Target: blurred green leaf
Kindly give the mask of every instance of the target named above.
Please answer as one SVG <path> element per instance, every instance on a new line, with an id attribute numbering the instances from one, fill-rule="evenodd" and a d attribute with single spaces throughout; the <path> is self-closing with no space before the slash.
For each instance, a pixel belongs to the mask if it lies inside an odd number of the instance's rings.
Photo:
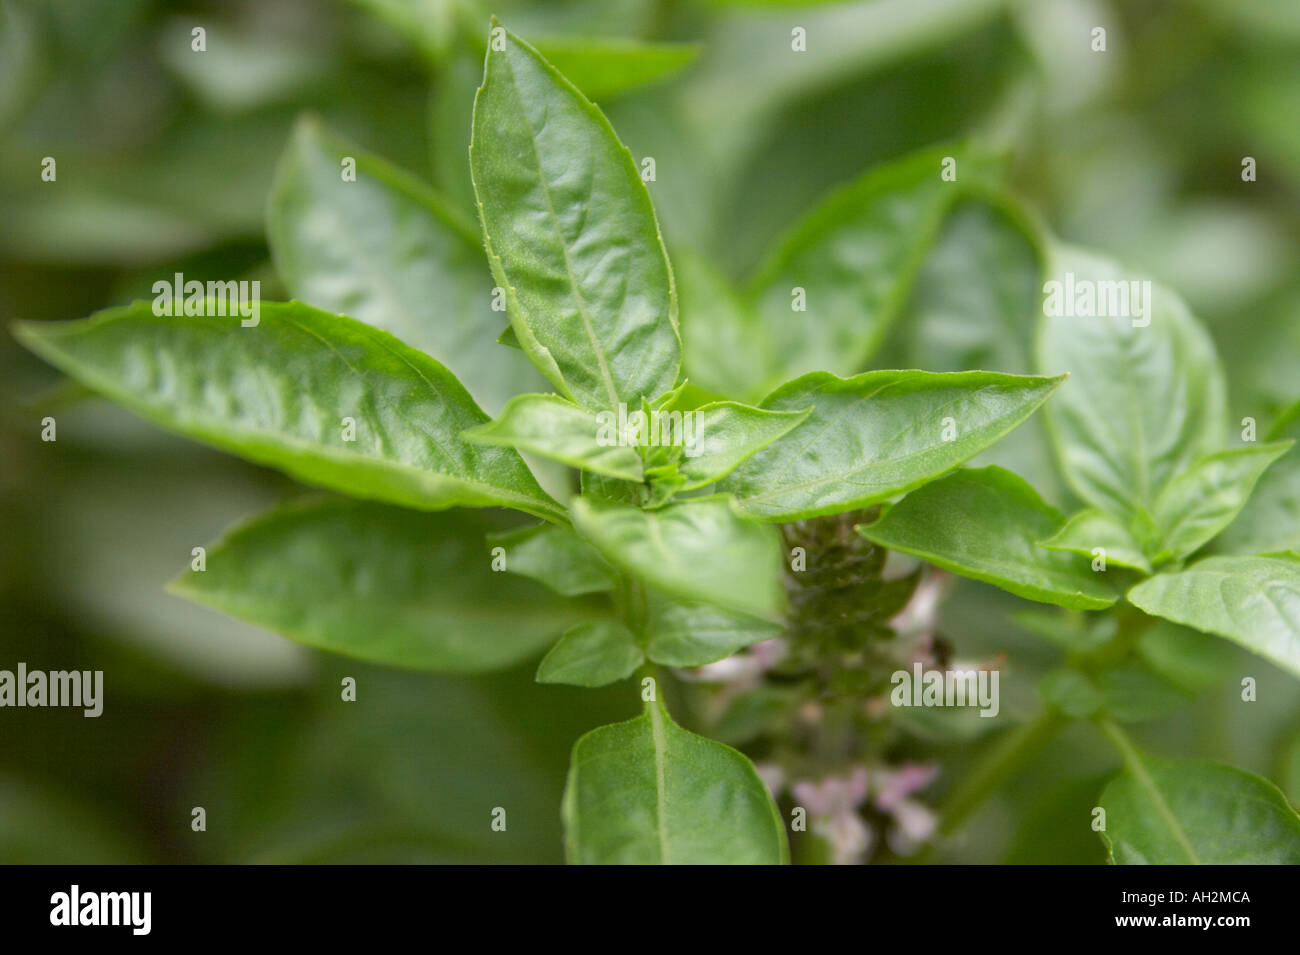
<path id="1" fill-rule="evenodd" d="M 172 592 L 313 647 L 365 660 L 415 669 L 474 672 L 505 667 L 535 654 L 584 613 L 582 606 L 553 596 L 532 582 L 493 570 L 482 535 L 500 524 L 467 512 L 431 514 L 331 498 L 293 503 L 238 526 L 208 549 L 204 571 L 188 570 L 169 585 Z"/>

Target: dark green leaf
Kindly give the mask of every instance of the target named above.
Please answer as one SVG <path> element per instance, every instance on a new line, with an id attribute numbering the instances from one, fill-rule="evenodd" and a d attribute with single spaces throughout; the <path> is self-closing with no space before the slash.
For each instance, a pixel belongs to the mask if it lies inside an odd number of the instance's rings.
<path id="1" fill-rule="evenodd" d="M 553 596 L 536 583 L 494 571 L 482 535 L 498 523 L 469 512 L 426 514 L 364 502 L 327 498 L 294 502 L 235 528 L 207 551 L 205 571 L 187 571 L 168 586 L 173 592 L 306 645 L 360 659 L 413 669 L 472 672 L 501 668 L 538 654 L 562 630 L 587 615 L 582 605 Z"/>

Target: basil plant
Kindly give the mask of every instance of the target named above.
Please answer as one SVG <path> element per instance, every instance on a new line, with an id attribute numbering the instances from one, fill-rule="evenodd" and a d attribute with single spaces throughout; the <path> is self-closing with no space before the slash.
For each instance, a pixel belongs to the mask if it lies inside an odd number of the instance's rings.
<path id="1" fill-rule="evenodd" d="M 302 119 L 281 162 L 269 206 L 269 246 L 293 302 L 259 303 L 254 320 L 209 297 L 141 301 L 73 322 L 20 324 L 19 340 L 73 378 L 154 423 L 323 489 L 233 528 L 171 586 L 176 593 L 315 648 L 395 667 L 472 674 L 536 659 L 539 683 L 622 687 L 633 719 L 593 729 L 574 743 L 561 812 L 568 860 L 586 863 L 773 863 L 916 855 L 944 839 L 1066 725 L 1080 720 L 1115 743 L 1125 768 L 1100 792 L 1091 825 L 1117 862 L 1300 861 L 1300 819 L 1271 782 L 1225 765 L 1161 761 L 1139 752 L 1122 725 L 1182 706 L 1220 667 L 1207 631 L 1300 675 L 1300 466 L 1289 452 L 1300 411 L 1230 447 L 1223 374 L 1209 338 L 1171 290 L 1135 281 L 1105 257 L 1055 243 L 1001 186 L 997 159 L 964 147 L 907 157 L 832 194 L 783 237 L 743 289 L 684 248 L 669 261 L 642 169 L 597 107 L 534 48 L 494 22 L 474 108 L 469 164 L 479 224 L 421 182 Z M 1016 620 L 1063 648 L 1062 664 L 1038 685 L 1038 711 L 1007 732 L 989 762 L 952 781 L 937 817 L 917 802 L 934 768 L 889 759 L 898 740 L 930 717 L 899 705 L 898 674 L 956 666 L 932 622 L 950 573 L 989 583 L 1028 601 Z M 1050 288 L 1037 330 L 1001 328 L 1009 307 L 995 298 L 936 302 L 933 269 L 963 266 L 931 251 L 1002 239 L 980 228 L 972 198 L 1013 218 L 1033 250 L 1003 284 Z M 964 323 L 1007 347 L 974 357 L 1011 372 L 969 369 L 965 355 L 924 355 L 937 370 L 866 370 L 899 315 L 920 301 L 908 321 Z M 1100 297 L 1126 292 L 1128 307 L 1090 318 L 1078 290 L 1095 287 Z M 1016 471 L 1041 478 L 1073 511 L 1061 513 Z"/>

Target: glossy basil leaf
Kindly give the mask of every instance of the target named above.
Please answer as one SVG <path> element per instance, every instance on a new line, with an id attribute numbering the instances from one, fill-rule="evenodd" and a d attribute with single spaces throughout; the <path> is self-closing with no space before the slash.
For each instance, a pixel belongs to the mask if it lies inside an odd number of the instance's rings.
<path id="1" fill-rule="evenodd" d="M 789 861 L 786 833 L 776 805 L 749 760 L 734 749 L 686 731 L 671 721 L 660 703 L 653 702 L 634 720 L 594 729 L 577 741 L 573 750 L 562 810 L 567 861 L 577 864 L 783 864 Z"/>
<path id="2" fill-rule="evenodd" d="M 1027 483 L 1007 470 L 992 466 L 981 469 L 964 469 L 918 489 L 888 509 L 878 522 L 857 528 L 861 534 L 881 546 L 913 554 L 955 573 L 990 583 L 1025 598 L 1076 609 L 1100 609 L 1113 604 L 1119 595 L 1079 556 L 1046 550 L 1037 543 L 1052 535 L 1065 518 L 1043 501 Z"/>
<path id="3" fill-rule="evenodd" d="M 860 371 L 906 303 L 912 281 L 961 187 L 941 178 L 944 151 L 917 154 L 872 171 L 855 182 L 831 193 L 783 238 L 757 272 L 746 296 L 757 312 L 770 351 L 764 387 L 816 370 L 848 375 Z"/>
<path id="4" fill-rule="evenodd" d="M 1257 483 L 1253 492 L 1239 515 L 1214 542 L 1214 550 L 1230 553 L 1253 554 L 1300 550 L 1300 453 L 1292 450 L 1270 466 Z M 1271 441 L 1300 440 L 1300 401 L 1284 412 L 1267 437 Z"/>
<path id="5" fill-rule="evenodd" d="M 538 52 L 590 100 L 602 100 L 611 98 L 672 74 L 696 58 L 702 48 L 697 44 L 647 42 L 617 37 L 596 37 L 558 36 L 538 39 L 534 43 Z"/>
<path id="6" fill-rule="evenodd" d="M 676 299 L 669 265 L 649 196 L 635 163 L 602 114 L 532 48 L 495 23 L 484 79 L 475 103 L 471 169 L 490 261 L 499 286 L 505 288 L 512 326 L 525 351 L 559 391 L 590 410 L 616 410 L 621 403 L 636 409 L 642 396 L 653 398 L 676 385 L 680 361 Z"/>
<path id="7" fill-rule="evenodd" d="M 542 660 L 537 670 L 536 681 L 542 683 L 560 683 L 588 687 L 598 687 L 627 678 L 644 662 L 644 656 L 631 631 L 615 621 L 594 621 L 579 624 L 566 632 Z"/>
<path id="8" fill-rule="evenodd" d="M 539 581 L 561 595 L 575 596 L 612 590 L 617 582 L 617 573 L 592 546 L 569 528 L 546 523 L 489 535 L 489 545 L 503 548 L 506 571 Z"/>
<path id="9" fill-rule="evenodd" d="M 315 498 L 291 503 L 238 526 L 208 548 L 205 571 L 187 571 L 169 584 L 170 591 L 309 646 L 359 659 L 406 668 L 459 672 L 476 672 L 505 667 L 538 654 L 559 633 L 588 614 L 580 604 L 554 596 L 534 582 L 494 571 L 482 535 L 500 523 L 473 512 L 424 513 L 337 498 Z"/>
<path id="10" fill-rule="evenodd" d="M 491 339 L 501 317 L 491 309 L 492 280 L 483 257 L 481 241 L 472 223 L 416 178 L 326 133 L 315 119 L 300 120 L 278 168 L 268 207 L 268 239 L 276 267 L 292 297 L 327 311 L 348 315 L 389 332 L 450 367 L 483 408 L 495 413 L 512 394 L 539 386 L 541 381 L 524 356 L 501 351 Z M 355 161 L 354 182 L 343 178 L 345 156 Z"/>
<path id="11" fill-rule="evenodd" d="M 1108 260 L 1080 250 L 1058 248 L 1053 251 L 1036 352 L 1039 371 L 1072 375 L 1045 411 L 1049 429 L 1066 478 L 1083 500 L 1129 521 L 1150 517 L 1163 487 L 1204 455 L 1218 450 L 1226 432 L 1225 387 L 1219 361 L 1210 338 L 1175 293 L 1152 282 L 1146 295 L 1138 278 Z M 1100 310 L 1103 299 L 1109 315 L 1077 314 Z M 1129 291 L 1127 312 L 1118 290 Z M 1094 290 L 1090 307 L 1084 290 Z"/>
<path id="12" fill-rule="evenodd" d="M 620 442 L 616 421 L 612 424 L 602 424 L 597 415 L 555 395 L 530 394 L 513 397 L 496 419 L 464 433 L 463 438 L 472 443 L 514 448 L 534 453 L 581 469 L 637 483 L 643 479 L 643 462 L 636 448 Z M 612 417 L 614 412 L 601 412 Z"/>
<path id="13" fill-rule="evenodd" d="M 580 497 L 573 500 L 570 512 L 576 529 L 602 552 L 611 563 L 678 598 L 710 603 L 769 619 L 779 619 L 784 607 L 781 545 L 775 529 L 739 517 L 728 498 L 719 496 L 683 500 L 651 512 L 629 507 L 596 507 Z"/>
<path id="14" fill-rule="evenodd" d="M 1171 762 L 1142 758 L 1108 785 L 1099 803 L 1106 812 L 1106 830 L 1101 833 L 1112 862 L 1121 864 L 1300 864 L 1300 819 L 1274 784 L 1252 773 L 1210 761 Z"/>
<path id="15" fill-rule="evenodd" d="M 1151 573 L 1151 565 L 1139 542 L 1135 540 L 1126 523 L 1108 512 L 1090 507 L 1074 514 L 1056 534 L 1039 543 L 1049 550 L 1065 551 L 1092 557 L 1096 548 L 1104 549 L 1106 562 Z"/>
<path id="16" fill-rule="evenodd" d="M 15 334 L 27 347 L 88 386 L 156 424 L 314 484 L 354 496 L 431 510 L 457 506 L 506 506 L 561 522 L 564 510 L 544 493 L 518 454 L 510 450 L 476 447 L 461 440 L 461 432 L 488 420 L 454 376 L 435 360 L 366 324 L 299 304 L 262 303 L 256 326 L 242 327 L 240 316 L 156 315 L 150 303 L 140 302 L 74 322 L 17 324 Z M 210 301 L 204 310 L 215 315 L 218 302 Z"/>
<path id="17" fill-rule="evenodd" d="M 744 463 L 720 483 L 718 489 L 734 495 L 741 510 L 765 520 L 788 521 L 842 512 L 874 504 L 919 486 L 959 466 L 1023 422 L 1055 390 L 1063 379 L 974 372 L 943 374 L 914 371 L 876 371 L 845 379 L 828 373 L 808 374 L 779 388 L 762 402 L 763 409 L 785 411 L 812 409 L 803 423 Z"/>
<path id="18" fill-rule="evenodd" d="M 1159 574 L 1137 585 L 1128 592 L 1128 601 L 1146 612 L 1198 630 L 1223 636 L 1270 660 L 1293 673 L 1300 676 L 1300 560 L 1289 557 L 1224 557 L 1209 557 L 1179 572 Z"/>
<path id="19" fill-rule="evenodd" d="M 678 601 L 652 593 L 649 600 L 649 616 L 647 626 L 646 656 L 654 662 L 673 667 L 695 667 L 720 660 L 747 646 L 780 636 L 783 631 L 781 626 L 759 618 L 706 603 Z"/>
<path id="20" fill-rule="evenodd" d="M 686 447 L 684 456 L 678 466 L 686 482 L 681 490 L 692 490 L 715 482 L 729 474 L 743 462 L 793 429 L 807 418 L 810 409 L 795 411 L 770 411 L 728 401 L 708 404 L 692 412 L 694 424 L 694 442 Z"/>
<path id="21" fill-rule="evenodd" d="M 1219 452 L 1202 459 L 1168 483 L 1155 503 L 1155 522 L 1163 534 L 1164 545 L 1157 558 L 1164 556 L 1180 559 L 1196 551 L 1227 526 L 1243 507 L 1260 477 L 1271 464 L 1291 448 L 1292 442 L 1280 442 Z"/>

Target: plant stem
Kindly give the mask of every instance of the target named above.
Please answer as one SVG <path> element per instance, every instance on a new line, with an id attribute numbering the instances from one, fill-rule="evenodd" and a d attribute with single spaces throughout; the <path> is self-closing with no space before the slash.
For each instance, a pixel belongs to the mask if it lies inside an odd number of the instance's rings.
<path id="1" fill-rule="evenodd" d="M 1068 720 L 1054 709 L 1046 709 L 1035 719 L 1013 730 L 993 748 L 988 758 L 961 782 L 948 797 L 941 810 L 939 831 L 946 835 L 953 832 L 991 795 L 999 789 L 1045 745 Z"/>

